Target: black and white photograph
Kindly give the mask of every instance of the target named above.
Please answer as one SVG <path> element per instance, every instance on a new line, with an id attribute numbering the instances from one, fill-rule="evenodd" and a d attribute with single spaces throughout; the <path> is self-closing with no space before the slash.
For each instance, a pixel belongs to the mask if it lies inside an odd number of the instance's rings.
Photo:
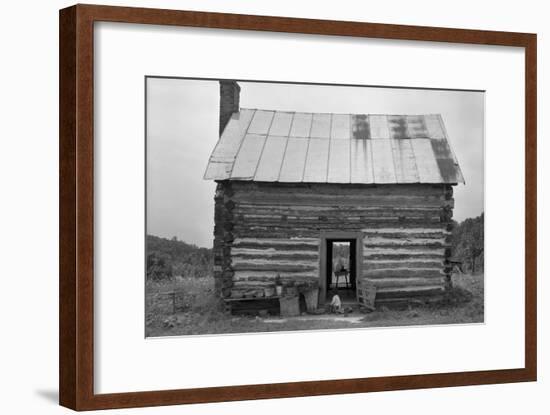
<path id="1" fill-rule="evenodd" d="M 311 330 L 327 330 L 484 323 L 484 166 L 485 92 L 480 90 L 424 89 L 385 86 L 341 85 L 197 78 L 145 77 L 146 117 L 145 337 Z"/>
<path id="2" fill-rule="evenodd" d="M 500 415 L 539 414 L 550 407 L 550 359 L 540 358 L 550 341 L 550 301 L 545 301 L 550 265 L 541 246 L 550 246 L 550 185 L 550 143 L 540 138 L 550 136 L 550 82 L 546 80 L 550 59 L 550 25 L 544 2 L 467 2 L 445 7 L 435 0 L 378 2 L 139 0 L 79 1 L 3 2 L 2 129 L 2 255 L 3 297 L 0 303 L 3 333 L 1 371 L 4 388 L 0 414 L 62 415 L 71 411 L 150 415 L 274 415 L 289 414 L 341 415 L 342 410 L 388 415 L 419 411 L 424 415 L 461 415 L 491 411 Z"/>

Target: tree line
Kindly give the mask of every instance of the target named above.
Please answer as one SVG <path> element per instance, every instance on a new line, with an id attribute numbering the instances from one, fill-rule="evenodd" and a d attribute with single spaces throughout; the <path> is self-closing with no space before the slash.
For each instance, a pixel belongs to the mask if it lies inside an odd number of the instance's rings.
<path id="1" fill-rule="evenodd" d="M 177 276 L 196 278 L 204 277 L 210 274 L 212 269 L 212 249 L 200 247 L 178 240 L 175 236 L 171 239 L 163 238 L 151 235 L 147 235 L 146 243 L 147 257 L 147 280 L 162 280 L 171 279 Z"/>
<path id="2" fill-rule="evenodd" d="M 484 212 L 480 216 L 473 218 L 469 218 L 459 223 L 454 222 L 454 228 L 452 234 L 452 259 L 458 261 L 462 262 L 462 271 L 474 274 L 484 271 Z"/>

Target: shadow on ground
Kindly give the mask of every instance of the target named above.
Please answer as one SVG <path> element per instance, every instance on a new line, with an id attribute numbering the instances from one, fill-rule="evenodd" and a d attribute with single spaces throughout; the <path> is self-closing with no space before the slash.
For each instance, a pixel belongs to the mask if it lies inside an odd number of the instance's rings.
<path id="1" fill-rule="evenodd" d="M 44 400 L 53 404 L 58 405 L 59 401 L 59 394 L 58 390 L 50 390 L 44 389 L 46 390 L 36 390 L 35 393 Z"/>

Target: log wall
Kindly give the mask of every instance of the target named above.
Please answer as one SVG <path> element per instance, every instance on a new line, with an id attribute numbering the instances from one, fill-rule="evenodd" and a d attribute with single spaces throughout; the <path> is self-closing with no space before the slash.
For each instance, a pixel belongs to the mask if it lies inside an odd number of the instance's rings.
<path id="1" fill-rule="evenodd" d="M 390 299 L 441 294 L 450 282 L 451 269 L 447 260 L 450 256 L 450 237 L 453 202 L 451 185 L 408 184 L 386 185 L 287 184 L 231 181 L 220 181 L 216 193 L 214 254 L 216 286 L 224 297 L 245 295 L 267 287 L 273 286 L 277 274 L 286 283 L 292 281 L 317 285 L 319 281 L 320 257 L 320 237 L 323 232 L 363 232 L 362 278 L 370 279 L 377 287 L 377 299 Z"/>

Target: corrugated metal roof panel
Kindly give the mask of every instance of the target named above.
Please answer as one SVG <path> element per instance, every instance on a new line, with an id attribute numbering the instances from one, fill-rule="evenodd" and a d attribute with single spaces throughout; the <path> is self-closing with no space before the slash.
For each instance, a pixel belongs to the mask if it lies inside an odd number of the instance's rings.
<path id="1" fill-rule="evenodd" d="M 254 134 L 267 135 L 273 119 L 274 113 L 273 111 L 269 111 L 257 110 L 254 115 L 247 132 L 250 134 Z"/>
<path id="2" fill-rule="evenodd" d="M 288 136 L 289 134 L 293 116 L 293 113 L 287 112 L 276 112 L 273 119 L 270 130 L 269 131 L 269 135 L 276 136 Z"/>
<path id="3" fill-rule="evenodd" d="M 223 180 L 251 180 L 262 181 L 332 183 L 460 183 L 464 181 L 458 162 L 447 140 L 445 128 L 439 115 L 385 115 L 298 113 L 242 109 L 239 113 L 233 114 L 210 158 L 204 179 Z"/>
<path id="4" fill-rule="evenodd" d="M 331 133 L 331 138 L 336 139 L 345 139 L 350 140 L 350 115 L 346 114 L 334 114 L 332 118 Z"/>
<path id="5" fill-rule="evenodd" d="M 352 138 L 356 140 L 366 140 L 371 138 L 371 131 L 369 123 L 369 117 L 364 114 L 353 114 L 352 117 L 351 122 Z"/>
<path id="6" fill-rule="evenodd" d="M 313 116 L 312 126 L 311 128 L 310 137 L 315 138 L 329 138 L 330 136 L 331 118 L 331 114 L 321 113 L 314 113 Z"/>
<path id="7" fill-rule="evenodd" d="M 439 167 L 435 158 L 435 155 L 432 148 L 430 139 L 413 139 L 411 142 L 414 153 L 420 181 L 420 183 L 440 183 L 444 182 L 439 171 Z"/>
<path id="8" fill-rule="evenodd" d="M 270 182 L 278 180 L 288 139 L 287 137 L 275 136 L 268 136 L 254 177 L 254 180 L 259 181 L 266 181 Z"/>
<path id="9" fill-rule="evenodd" d="M 351 183 L 371 184 L 374 183 L 374 178 L 372 158 L 372 140 L 351 140 Z"/>
<path id="10" fill-rule="evenodd" d="M 302 182 L 309 140 L 304 138 L 289 137 L 279 177 L 279 182 Z"/>
<path id="11" fill-rule="evenodd" d="M 327 182 L 328 164 L 329 148 L 330 140 L 326 138 L 313 138 L 309 140 L 309 146 L 307 154 L 306 162 L 303 181 L 306 182 Z"/>
<path id="12" fill-rule="evenodd" d="M 313 114 L 309 113 L 295 113 L 290 133 L 290 137 L 309 137 L 310 135 Z"/>
<path id="13" fill-rule="evenodd" d="M 428 132 L 429 132 L 429 137 L 433 139 L 445 139 L 445 134 L 443 128 L 441 124 L 439 115 L 435 115 L 431 114 L 432 115 L 425 115 L 424 118 Z"/>
<path id="14" fill-rule="evenodd" d="M 389 138 L 389 134 L 388 117 L 385 115 L 369 115 L 370 135 L 371 138 Z"/>
<path id="15" fill-rule="evenodd" d="M 452 152 L 447 141 L 442 139 L 430 140 L 430 141 L 441 176 L 445 182 L 458 182 L 463 181 L 462 175 L 459 167 L 455 160 Z"/>
<path id="16" fill-rule="evenodd" d="M 372 154 L 374 178 L 375 183 L 397 183 L 393 158 L 393 152 L 390 139 L 371 139 L 372 147 Z"/>
<path id="17" fill-rule="evenodd" d="M 396 139 L 401 139 L 410 138 L 408 133 L 407 122 L 407 117 L 400 115 L 395 115 L 391 116 L 388 116 L 388 120 L 389 132 L 391 138 Z"/>
<path id="18" fill-rule="evenodd" d="M 234 164 L 231 175 L 231 179 L 246 180 L 253 180 L 263 148 L 266 140 L 266 136 L 255 134 L 247 134 L 244 138 Z"/>
<path id="19" fill-rule="evenodd" d="M 412 148 L 411 141 L 413 140 L 391 139 L 396 176 L 397 183 L 419 183 L 419 177 L 416 162 L 415 155 Z"/>
<path id="20" fill-rule="evenodd" d="M 204 178 L 212 180 L 223 180 L 230 177 L 234 162 L 243 138 L 247 130 L 255 111 L 253 110 L 242 109 L 241 111 L 233 114 L 217 144 L 212 153 Z"/>
<path id="21" fill-rule="evenodd" d="M 350 183 L 350 169 L 351 165 L 350 160 L 350 146 L 351 140 L 337 139 L 332 139 L 330 143 L 329 160 L 327 181 L 330 183 Z"/>
<path id="22" fill-rule="evenodd" d="M 429 138 L 428 130 L 427 129 L 424 116 L 413 115 L 413 116 L 409 115 L 407 118 L 407 122 L 408 132 L 409 138 Z"/>

